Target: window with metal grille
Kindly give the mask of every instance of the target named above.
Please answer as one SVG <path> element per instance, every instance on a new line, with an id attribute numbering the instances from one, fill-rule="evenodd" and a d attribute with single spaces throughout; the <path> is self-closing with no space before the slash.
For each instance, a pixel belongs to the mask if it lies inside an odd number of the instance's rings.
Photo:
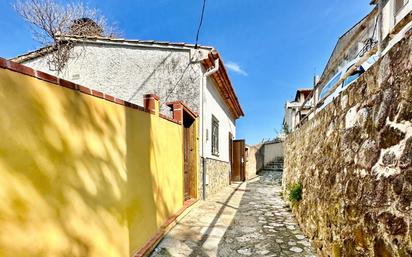
<path id="1" fill-rule="evenodd" d="M 215 118 L 217 117 L 212 116 L 212 131 L 211 135 L 212 143 L 212 155 L 218 156 L 219 154 L 219 121 Z"/>

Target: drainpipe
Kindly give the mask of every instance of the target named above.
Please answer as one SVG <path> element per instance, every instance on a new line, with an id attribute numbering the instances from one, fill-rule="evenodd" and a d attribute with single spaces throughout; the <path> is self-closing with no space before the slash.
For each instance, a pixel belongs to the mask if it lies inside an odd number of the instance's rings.
<path id="1" fill-rule="evenodd" d="M 215 59 L 214 67 L 209 68 L 203 75 L 202 80 L 201 97 L 202 103 L 201 107 L 202 123 L 202 127 L 201 125 L 202 131 L 202 179 L 203 183 L 202 187 L 203 193 L 203 200 L 207 199 L 206 198 L 206 167 L 205 146 L 206 142 L 205 131 L 205 109 L 204 107 L 206 98 L 205 95 L 207 83 L 207 78 L 218 71 L 219 69 L 219 59 Z"/>

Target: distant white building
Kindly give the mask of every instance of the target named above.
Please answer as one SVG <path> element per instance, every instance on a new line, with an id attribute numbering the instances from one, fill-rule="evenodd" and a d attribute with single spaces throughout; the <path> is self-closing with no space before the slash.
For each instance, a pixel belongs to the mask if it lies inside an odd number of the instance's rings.
<path id="1" fill-rule="evenodd" d="M 354 60 L 378 43 L 378 22 L 377 18 L 378 14 L 378 8 L 375 8 L 358 22 L 350 28 L 342 35 L 339 38 L 320 77 L 314 96 L 316 104 L 320 99 L 320 94 L 329 81 L 350 62 Z"/>
<path id="2" fill-rule="evenodd" d="M 296 95 L 294 101 L 290 101 L 286 102 L 285 106 L 285 110 L 283 124 L 284 128 L 285 128 L 290 132 L 294 131 L 300 120 L 301 119 L 305 118 L 307 114 L 310 110 L 312 106 L 312 101 L 307 102 L 307 104 L 302 108 L 300 117 L 298 114 L 299 109 L 307 98 L 308 98 L 311 93 L 313 89 L 309 88 L 302 88 L 304 89 L 299 89 L 296 91 Z"/>
<path id="3" fill-rule="evenodd" d="M 198 46 L 182 43 L 118 39 L 99 37 L 89 37 L 68 36 L 64 38 L 72 44 L 71 54 L 62 71 L 58 74 L 50 60 L 52 49 L 45 48 L 16 57 L 13 60 L 38 70 L 59 76 L 65 79 L 90 88 L 139 105 L 143 104 L 142 95 L 149 93 L 156 93 L 161 99 L 161 111 L 166 115 L 169 110 L 167 103 L 180 100 L 200 115 L 199 134 L 201 165 L 204 176 L 199 179 L 200 191 L 208 195 L 213 194 L 228 184 L 231 170 L 231 149 L 230 144 L 236 136 L 236 120 L 245 115 L 244 114 L 219 53 L 212 47 Z"/>
<path id="4" fill-rule="evenodd" d="M 352 61 L 361 57 L 373 48 L 378 47 L 378 56 L 383 56 L 412 29 L 412 0 L 372 0 L 370 4 L 375 6 L 372 11 L 343 34 L 339 39 L 321 75 L 314 88 L 315 91 L 311 100 L 316 107 L 320 100 L 320 96 L 324 89 L 336 74 Z M 297 101 L 286 103 L 285 118 L 284 123 L 288 125 L 292 131 L 296 126 L 307 114 L 305 113 L 306 105 L 302 110 L 302 117 L 295 117 L 296 110 L 301 106 Z M 312 113 L 309 118 L 313 117 Z"/>
<path id="5" fill-rule="evenodd" d="M 320 85 L 317 87 L 315 95 L 315 103 L 319 100 L 319 95 L 326 83 L 341 69 L 349 62 L 359 57 L 376 45 L 378 46 L 378 52 L 382 57 L 389 49 L 403 38 L 406 32 L 412 28 L 412 0 L 372 0 L 370 4 L 376 7 L 368 14 L 343 34 L 339 39 L 330 57 L 320 78 Z"/>

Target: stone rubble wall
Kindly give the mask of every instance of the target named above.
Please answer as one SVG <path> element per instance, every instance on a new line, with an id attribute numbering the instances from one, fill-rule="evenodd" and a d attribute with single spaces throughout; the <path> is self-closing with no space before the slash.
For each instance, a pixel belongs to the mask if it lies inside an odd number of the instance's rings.
<path id="1" fill-rule="evenodd" d="M 412 256 L 412 76 L 412 31 L 405 38 L 395 46 L 369 70 L 330 104 L 304 125 L 288 137 L 285 146 L 285 168 L 283 180 L 284 192 L 294 183 L 299 182 L 303 183 L 303 199 L 292 208 L 305 234 L 311 238 L 314 246 L 320 256 Z"/>
<path id="2" fill-rule="evenodd" d="M 203 199 L 204 198 L 203 191 L 203 157 L 199 158 L 199 164 L 198 181 L 198 193 L 199 199 Z"/>
<path id="3" fill-rule="evenodd" d="M 206 197 L 208 198 L 214 194 L 218 192 L 225 187 L 229 185 L 229 179 L 231 167 L 230 168 L 230 163 L 212 159 L 208 158 L 206 158 L 206 169 L 208 180 L 208 182 L 206 188 Z"/>

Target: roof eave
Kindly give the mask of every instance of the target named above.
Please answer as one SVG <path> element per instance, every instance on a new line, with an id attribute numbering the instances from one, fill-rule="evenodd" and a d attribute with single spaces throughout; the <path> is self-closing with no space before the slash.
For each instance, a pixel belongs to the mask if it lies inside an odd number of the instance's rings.
<path id="1" fill-rule="evenodd" d="M 215 50 L 211 51 L 206 59 L 202 60 L 202 64 L 206 70 L 214 66 L 215 60 L 219 59 L 219 70 L 215 73 L 210 76 L 214 81 L 219 92 L 235 119 L 239 119 L 241 117 L 245 116 L 245 115 L 239 101 L 229 77 L 227 71 L 221 58 L 218 52 Z"/>
<path id="2" fill-rule="evenodd" d="M 295 101 L 298 101 L 298 97 L 300 93 L 303 93 L 304 95 L 304 92 L 312 92 L 313 90 L 313 88 L 300 88 L 302 89 L 298 89 L 296 92 L 295 99 Z"/>
<path id="3" fill-rule="evenodd" d="M 43 47 L 34 51 L 29 52 L 15 57 L 10 59 L 10 61 L 21 63 L 37 58 L 48 54 L 49 53 L 53 51 L 53 47 L 51 46 L 45 46 L 47 47 Z"/>

